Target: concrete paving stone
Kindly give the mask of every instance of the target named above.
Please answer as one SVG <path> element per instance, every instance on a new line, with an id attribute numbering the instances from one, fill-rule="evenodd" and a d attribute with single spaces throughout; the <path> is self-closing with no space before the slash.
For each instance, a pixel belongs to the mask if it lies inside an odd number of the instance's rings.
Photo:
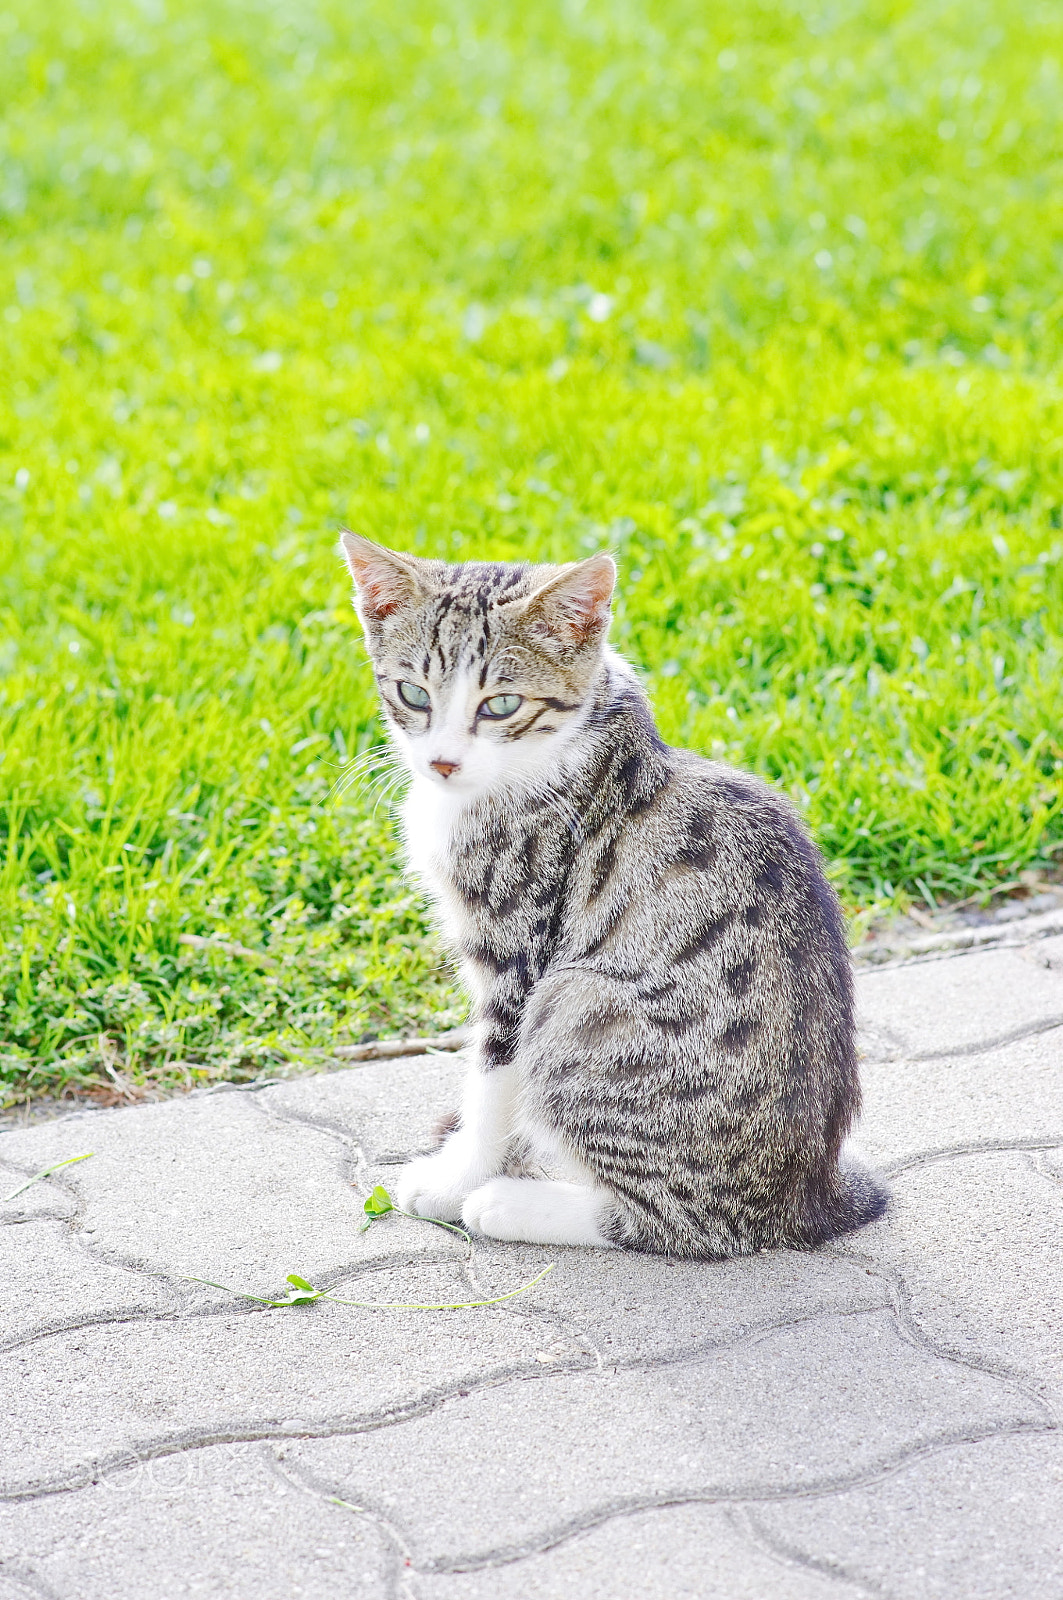
<path id="1" fill-rule="evenodd" d="M 607 1509 L 717 1494 L 736 1498 L 845 1480 L 939 1440 L 990 1432 L 1042 1417 L 1037 1404 L 996 1378 L 938 1358 L 900 1338 L 890 1313 L 875 1311 L 821 1318 L 761 1335 L 701 1358 L 654 1368 L 561 1373 L 474 1391 L 400 1426 L 351 1437 L 293 1442 L 285 1451 L 293 1463 L 346 1500 L 380 1511 L 397 1530 L 418 1569 L 454 1569 L 487 1556 L 529 1553 Z"/>
<path id="2" fill-rule="evenodd" d="M 0 1600 L 53 1600 L 54 1591 L 44 1589 L 29 1576 L 18 1576 L 25 1571 L 21 1563 L 10 1567 L 6 1572 L 0 1567 Z"/>
<path id="3" fill-rule="evenodd" d="M 82 1199 L 81 1230 L 100 1253 L 178 1278 L 186 1275 L 253 1287 L 280 1288 L 289 1270 L 316 1279 L 354 1263 L 395 1254 L 461 1254 L 461 1243 L 437 1228 L 395 1217 L 361 1234 L 363 1192 L 353 1186 L 349 1152 L 325 1132 L 269 1114 L 256 1103 L 261 1096 L 232 1092 L 64 1119 L 0 1134 L 0 1147 L 9 1160 L 40 1168 L 79 1150 L 91 1138 L 92 1159 L 70 1168 L 67 1181 Z"/>
<path id="4" fill-rule="evenodd" d="M 1040 962 L 1052 940 L 1021 947 L 976 951 L 923 963 L 859 972 L 856 982 L 858 1015 L 868 1060 L 956 1053 L 1010 1037 L 1021 1029 L 1039 1026 L 1055 1019 L 1063 1027 L 1063 970 Z"/>
<path id="5" fill-rule="evenodd" d="M 493 1293 L 518 1278 L 526 1282 L 552 1262 L 553 1271 L 518 1303 L 522 1312 L 535 1307 L 557 1319 L 560 1326 L 578 1333 L 605 1364 L 662 1358 L 735 1340 L 757 1329 L 776 1326 L 827 1311 L 870 1309 L 889 1303 L 889 1289 L 862 1265 L 810 1253 L 774 1252 L 723 1262 L 690 1262 L 645 1255 L 585 1249 L 558 1249 L 476 1240 L 471 1268 L 477 1282 Z"/>
<path id="6" fill-rule="evenodd" d="M 0 1229 L 0 1280 L 4 1288 L 0 1300 L 0 1348 L 45 1329 L 68 1325 L 90 1316 L 105 1321 L 136 1314 L 176 1309 L 177 1299 L 163 1281 L 98 1260 L 81 1247 L 65 1223 L 47 1219 Z"/>
<path id="7" fill-rule="evenodd" d="M 729 1508 L 692 1504 L 615 1517 L 542 1554 L 468 1573 L 414 1578 L 407 1583 L 414 1600 L 634 1600 L 764 1600 L 864 1600 L 865 1590 L 772 1555 L 742 1532 Z"/>
<path id="8" fill-rule="evenodd" d="M 387 1600 L 633 1600 L 817 1600 L 891 1596 L 896 1600 L 1063 1600 L 1060 1435 L 1041 1431 L 1063 1401 L 1063 1278 L 1058 1269 L 1063 1203 L 1063 1028 L 1015 1037 L 1063 1015 L 1063 934 L 860 976 L 866 1111 L 857 1141 L 894 1179 L 888 1217 L 828 1250 L 695 1264 L 623 1253 L 464 1243 L 423 1223 L 389 1216 L 360 1234 L 364 1189 L 427 1144 L 438 1115 L 458 1103 L 465 1062 L 454 1054 L 367 1064 L 252 1092 L 200 1093 L 165 1104 L 68 1116 L 0 1132 L 0 1197 L 37 1169 L 89 1148 L 94 1157 L 0 1205 L 1 1335 L 30 1337 L 0 1353 L 1 1472 L 10 1495 L 0 1512 L 0 1600 L 141 1600 L 146 1595 L 339 1595 Z M 449 1313 L 372 1311 L 331 1305 L 261 1311 L 181 1279 L 184 1273 L 255 1291 L 281 1291 L 291 1270 L 355 1300 L 457 1299 L 514 1288 L 551 1261 L 555 1270 L 525 1298 L 491 1310 Z M 328 1505 L 333 1493 L 363 1512 Z"/>
<path id="9" fill-rule="evenodd" d="M 0 1597 L 5 1569 L 34 1585 L 11 1592 L 21 1599 L 44 1593 L 58 1600 L 112 1600 L 119 1595 L 143 1600 L 184 1600 L 188 1597 L 224 1595 L 234 1600 L 293 1600 L 301 1595 L 323 1600 L 380 1600 L 389 1593 L 394 1557 L 379 1528 L 298 1489 L 272 1471 L 259 1446 L 222 1445 L 141 1463 L 84 1490 L 6 1505 L 0 1523 Z"/>
<path id="10" fill-rule="evenodd" d="M 855 1133 L 858 1144 L 875 1164 L 900 1164 L 931 1152 L 984 1143 L 1008 1144 L 1026 1140 L 1063 1141 L 1063 1032 L 1031 1037 L 982 1055 L 921 1062 L 864 1062 L 862 1068 L 864 1111 Z"/>
<path id="11" fill-rule="evenodd" d="M 80 1482 L 95 1464 L 117 1460 L 124 1451 L 143 1456 L 162 1440 L 285 1432 L 375 1418 L 445 1392 L 521 1371 L 543 1371 L 536 1354 L 543 1342 L 542 1322 L 492 1309 L 452 1312 L 369 1310 L 321 1303 L 298 1308 L 187 1316 L 171 1321 L 148 1320 L 124 1324 L 119 1338 L 110 1327 L 86 1327 L 0 1353 L 0 1414 L 6 1419 L 0 1492 L 43 1481 Z M 346 1281 L 338 1292 L 357 1300 L 410 1301 L 467 1300 L 470 1290 L 457 1262 L 378 1270 Z M 571 1360 L 586 1360 L 573 1341 Z"/>
<path id="12" fill-rule="evenodd" d="M 872 1593 L 895 1600 L 1058 1600 L 1063 1593 L 1063 1436 L 1000 1437 L 938 1451 L 881 1480 L 823 1498 L 790 1501 L 757 1510 L 754 1520 L 787 1550 L 812 1558 L 852 1582 L 866 1582 Z"/>
<path id="13" fill-rule="evenodd" d="M 924 1335 L 962 1357 L 991 1364 L 1025 1378 L 1053 1405 L 1063 1408 L 1063 1187 L 1036 1170 L 1031 1156 L 1008 1153 L 956 1157 L 904 1172 L 895 1181 L 890 1217 L 841 1242 L 839 1247 L 899 1273 L 910 1296 L 910 1314 Z"/>
<path id="14" fill-rule="evenodd" d="M 1031 943 L 1023 948 L 1026 959 L 1038 966 L 1046 968 L 1056 973 L 1063 974 L 1063 934 L 1058 934 L 1051 937 Z"/>
<path id="15" fill-rule="evenodd" d="M 1031 1156 L 1031 1160 L 1035 1167 L 1040 1170 L 1052 1181 L 1058 1183 L 1063 1183 L 1063 1143 L 1058 1147 L 1039 1152 Z"/>
<path id="16" fill-rule="evenodd" d="M 432 1132 L 440 1116 L 459 1106 L 467 1062 L 460 1053 L 440 1053 L 365 1064 L 330 1073 L 294 1080 L 262 1091 L 263 1100 L 271 1106 L 314 1118 L 323 1118 L 342 1129 L 357 1143 L 370 1163 L 394 1166 L 433 1146 Z"/>

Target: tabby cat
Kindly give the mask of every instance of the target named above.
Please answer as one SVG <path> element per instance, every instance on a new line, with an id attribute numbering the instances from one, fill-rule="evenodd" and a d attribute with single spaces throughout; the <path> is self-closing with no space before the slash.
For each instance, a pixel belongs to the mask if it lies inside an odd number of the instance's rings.
<path id="1" fill-rule="evenodd" d="M 400 1206 L 509 1241 L 632 1248 L 684 1257 L 721 1258 L 777 1246 L 812 1246 L 881 1215 L 888 1197 L 875 1178 L 842 1153 L 842 1142 L 859 1104 L 850 968 L 839 909 L 817 853 L 787 801 L 749 775 L 664 744 L 634 673 L 606 644 L 616 567 L 606 553 L 564 566 L 476 562 L 454 565 L 395 552 L 346 532 L 343 544 L 391 738 L 412 776 L 404 807 L 405 846 L 460 964 L 473 1004 L 476 1037 L 458 1125 L 436 1153 L 407 1164 L 397 1185 Z"/>

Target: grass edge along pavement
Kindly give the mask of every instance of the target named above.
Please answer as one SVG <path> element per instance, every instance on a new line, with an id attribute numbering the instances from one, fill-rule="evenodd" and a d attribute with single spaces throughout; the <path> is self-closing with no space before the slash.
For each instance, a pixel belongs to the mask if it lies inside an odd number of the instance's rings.
<path id="1" fill-rule="evenodd" d="M 714 13 L 589 5 L 562 25 L 506 7 L 361 9 L 358 41 L 339 7 L 189 6 L 152 24 L 118 1 L 104 16 L 62 0 L 39 15 L 22 2 L 4 13 L 0 297 L 9 403 L 0 452 L 0 1098 L 83 1092 L 104 1100 L 321 1064 L 338 1041 L 446 1030 L 463 1012 L 420 902 L 403 878 L 385 801 L 356 787 L 330 802 L 331 786 L 357 756 L 386 784 L 371 690 L 333 546 L 341 522 L 422 553 L 565 559 L 608 544 L 622 563 L 615 640 L 646 677 L 666 738 L 757 771 L 793 795 L 822 846 L 856 927 L 881 909 L 983 896 L 1054 873 L 1060 859 L 1063 438 L 1058 297 L 1062 20 L 1047 8 L 882 6 L 861 16 L 757 5 Z"/>

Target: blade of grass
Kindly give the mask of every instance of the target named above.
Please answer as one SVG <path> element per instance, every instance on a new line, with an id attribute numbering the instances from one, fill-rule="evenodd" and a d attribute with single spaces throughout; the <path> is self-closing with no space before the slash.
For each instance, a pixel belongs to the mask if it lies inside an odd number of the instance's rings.
<path id="1" fill-rule="evenodd" d="M 323 1292 L 312 1288 L 301 1279 L 296 1280 L 294 1275 L 289 1275 L 288 1281 L 295 1282 L 296 1286 L 288 1296 L 276 1298 L 259 1296 L 248 1292 L 236 1290 L 226 1285 L 192 1276 L 186 1276 L 182 1281 L 196 1282 L 218 1289 L 240 1298 L 246 1299 L 271 1308 L 285 1308 L 296 1305 L 311 1303 L 323 1297 Z"/>
<path id="2" fill-rule="evenodd" d="M 555 1266 L 551 1262 L 540 1273 L 517 1288 L 502 1295 L 474 1301 L 439 1303 L 367 1302 L 346 1299 L 326 1294 L 321 1297 L 334 1303 L 364 1308 L 403 1310 L 451 1310 L 472 1309 L 494 1305 L 523 1294 L 540 1282 Z"/>
<path id="3" fill-rule="evenodd" d="M 2 1199 L 0 1203 L 6 1203 L 16 1198 L 38 1182 L 48 1177 L 65 1166 L 90 1158 L 94 1152 L 88 1152 L 58 1162 L 28 1178 L 24 1183 Z"/>

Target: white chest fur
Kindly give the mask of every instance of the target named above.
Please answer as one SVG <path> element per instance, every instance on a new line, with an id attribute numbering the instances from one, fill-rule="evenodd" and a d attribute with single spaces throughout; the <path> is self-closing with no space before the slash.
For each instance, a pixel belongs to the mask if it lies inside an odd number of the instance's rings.
<path id="1" fill-rule="evenodd" d="M 439 784 L 414 776 L 402 808 L 402 820 L 405 849 L 410 868 L 433 901 L 441 918 L 444 934 L 452 941 L 459 942 L 468 927 L 468 915 L 461 897 L 455 892 L 447 868 L 453 827 L 464 803 L 463 799 L 449 793 Z"/>

